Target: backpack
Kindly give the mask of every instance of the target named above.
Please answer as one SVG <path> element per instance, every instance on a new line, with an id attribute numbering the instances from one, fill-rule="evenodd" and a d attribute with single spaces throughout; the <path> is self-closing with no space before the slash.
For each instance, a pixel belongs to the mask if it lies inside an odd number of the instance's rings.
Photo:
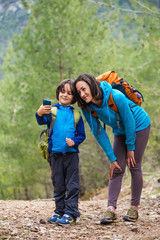
<path id="1" fill-rule="evenodd" d="M 132 101 L 137 105 L 141 106 L 142 102 L 144 101 L 143 96 L 142 94 L 126 81 L 122 78 L 120 78 L 118 77 L 118 73 L 115 73 L 114 71 L 110 71 L 102 74 L 95 79 L 98 81 L 105 81 L 111 84 L 112 88 L 121 91 L 126 97 Z M 111 94 L 108 100 L 108 104 L 111 109 L 115 111 L 118 111 L 118 109 L 114 101 L 111 92 Z"/>
<path id="2" fill-rule="evenodd" d="M 98 81 L 105 81 L 109 83 L 112 87 L 114 89 L 116 89 L 120 91 L 129 99 L 135 103 L 136 104 L 129 108 L 132 108 L 138 105 L 141 106 L 142 102 L 144 101 L 143 96 L 142 94 L 126 81 L 122 78 L 120 78 L 118 77 L 118 73 L 116 73 L 113 71 L 109 71 L 100 75 L 95 79 Z M 115 103 L 113 99 L 112 92 L 111 93 L 108 100 L 108 105 L 112 110 L 116 112 L 117 123 L 117 127 L 120 128 L 120 124 L 118 112 L 118 108 Z M 98 116 L 96 112 L 91 109 L 91 115 L 96 118 L 98 119 Z M 89 111 L 89 109 L 87 106 L 87 110 Z M 99 127 L 99 121 L 98 123 L 98 129 Z M 105 123 L 104 125 L 104 130 L 105 128 Z"/>
<path id="3" fill-rule="evenodd" d="M 57 111 L 57 107 L 52 107 L 52 116 L 50 125 L 50 129 L 47 129 L 49 128 L 43 130 L 40 135 L 39 140 L 38 149 L 41 156 L 49 162 L 49 157 L 48 144 L 48 140 L 50 136 L 52 129 L 54 125 L 55 119 L 56 121 Z M 74 117 L 74 122 L 75 128 L 80 118 L 80 114 L 78 110 L 73 109 Z"/>

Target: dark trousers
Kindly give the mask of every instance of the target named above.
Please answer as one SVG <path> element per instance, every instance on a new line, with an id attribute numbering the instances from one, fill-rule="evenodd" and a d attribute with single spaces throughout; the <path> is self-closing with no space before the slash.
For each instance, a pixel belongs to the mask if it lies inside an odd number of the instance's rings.
<path id="1" fill-rule="evenodd" d="M 78 153 L 68 153 L 63 155 L 61 154 L 55 154 L 50 157 L 50 163 L 52 172 L 51 177 L 54 189 L 54 194 L 56 208 L 54 212 L 62 216 L 64 213 L 68 213 L 72 215 L 75 218 L 79 217 L 80 213 L 78 209 L 78 205 L 79 185 L 79 160 Z"/>
<path id="2" fill-rule="evenodd" d="M 131 205 L 136 206 L 138 206 L 140 202 L 140 198 L 143 184 L 143 180 L 142 173 L 141 164 L 144 151 L 146 147 L 149 135 L 150 129 L 150 125 L 149 127 L 143 130 L 136 132 L 136 136 L 135 149 L 134 153 L 135 155 L 135 159 L 136 163 L 134 167 L 130 166 L 131 180 Z M 112 206 L 116 207 L 117 205 L 117 200 L 121 189 L 122 179 L 124 172 L 125 172 L 126 164 L 127 148 L 125 142 L 125 137 L 124 135 L 122 136 L 114 136 L 113 149 L 119 165 L 122 169 L 122 171 L 121 171 L 116 168 L 114 171 L 112 179 L 109 180 L 108 204 L 108 206 Z"/>

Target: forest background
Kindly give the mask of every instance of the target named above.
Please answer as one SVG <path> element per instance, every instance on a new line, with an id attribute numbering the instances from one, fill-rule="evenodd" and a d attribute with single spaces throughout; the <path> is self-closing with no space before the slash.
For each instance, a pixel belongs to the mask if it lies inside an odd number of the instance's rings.
<path id="1" fill-rule="evenodd" d="M 97 76 L 106 71 L 113 70 L 143 93 L 144 99 L 142 106 L 150 116 L 152 124 L 150 137 L 143 161 L 143 171 L 154 175 L 160 163 L 160 100 L 160 28 L 160 0 L 113 0 L 96 0 L 51 0 L 0 0 L 0 107 L 1 111 L 0 120 L 0 199 L 21 199 L 52 198 L 52 187 L 50 177 L 50 171 L 48 163 L 39 155 L 38 148 L 39 135 L 44 127 L 38 125 L 35 118 L 35 114 L 43 99 L 47 98 L 52 99 L 53 104 L 57 102 L 55 92 L 57 85 L 62 79 L 75 78 L 81 73 L 86 72 Z M 89 196 L 98 189 L 107 186 L 109 178 L 109 162 L 85 123 L 87 139 L 80 146 L 80 170 L 81 196 Z M 112 143 L 113 138 L 111 130 L 108 126 L 107 131 Z M 126 171 L 126 177 L 128 177 L 128 171 Z"/>

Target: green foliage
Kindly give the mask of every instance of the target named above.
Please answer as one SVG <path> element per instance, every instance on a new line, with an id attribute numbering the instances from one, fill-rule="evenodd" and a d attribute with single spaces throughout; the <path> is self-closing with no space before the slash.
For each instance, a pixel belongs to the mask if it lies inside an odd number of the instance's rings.
<path id="1" fill-rule="evenodd" d="M 159 161 L 159 118 L 159 90 L 160 72 L 159 68 L 160 52 L 159 53 L 160 41 L 159 31 L 160 26 L 159 19 L 160 15 L 156 5 L 145 1 L 141 4 L 130 1 L 121 1 L 119 6 L 117 1 L 96 1 L 64 0 L 54 1 L 38 0 L 31 8 L 30 18 L 27 25 L 22 31 L 20 35 L 16 35 L 9 45 L 4 64 L 5 78 L 0 83 L 1 90 L 0 99 L 1 116 L 0 121 L 1 126 L 0 133 L 1 150 L 0 163 L 1 174 L 0 179 L 1 188 L 0 195 L 3 199 L 11 198 L 24 199 L 52 197 L 52 188 L 50 179 L 49 166 L 39 154 L 37 146 L 39 134 L 44 127 L 36 125 L 35 112 L 42 103 L 43 98 L 50 98 L 56 104 L 55 91 L 58 83 L 64 78 L 74 78 L 82 72 L 87 72 L 96 76 L 105 71 L 114 70 L 122 77 L 127 80 L 143 93 L 145 101 L 143 105 L 151 117 L 152 126 L 149 144 L 144 159 L 146 163 L 152 160 L 152 167 L 157 165 Z M 86 126 L 87 139 L 80 147 L 80 160 L 81 194 L 107 185 L 109 176 L 109 164 L 105 159 L 104 154 L 92 135 L 88 127 Z M 106 128 L 112 142 L 112 136 L 111 129 Z"/>

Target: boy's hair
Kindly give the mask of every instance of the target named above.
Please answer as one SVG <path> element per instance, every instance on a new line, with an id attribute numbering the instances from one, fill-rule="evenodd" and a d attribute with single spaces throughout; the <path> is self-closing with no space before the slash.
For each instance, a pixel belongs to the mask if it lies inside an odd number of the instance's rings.
<path id="1" fill-rule="evenodd" d="M 102 100 L 103 98 L 103 92 L 101 88 L 100 87 L 100 82 L 96 80 L 94 76 L 86 73 L 79 75 L 76 79 L 75 78 L 74 85 L 76 93 L 76 99 L 78 103 L 78 106 L 82 109 L 86 108 L 87 106 L 87 104 L 79 95 L 76 88 L 76 84 L 80 81 L 85 81 L 83 82 L 87 83 L 90 88 L 92 96 L 95 100 Z"/>
<path id="2" fill-rule="evenodd" d="M 71 90 L 73 97 L 71 104 L 74 104 L 76 102 L 75 91 L 74 84 L 74 80 L 72 79 L 66 79 L 62 81 L 58 86 L 56 90 L 56 97 L 59 102 L 59 94 L 66 84 L 69 84 L 71 88 Z"/>

